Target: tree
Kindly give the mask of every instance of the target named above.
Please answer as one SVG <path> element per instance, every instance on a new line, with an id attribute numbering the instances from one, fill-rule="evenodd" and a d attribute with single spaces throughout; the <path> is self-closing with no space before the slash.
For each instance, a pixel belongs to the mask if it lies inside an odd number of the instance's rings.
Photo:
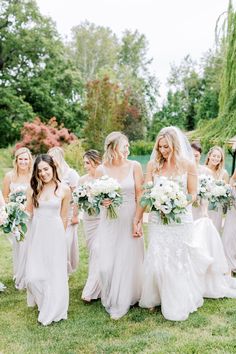
<path id="1" fill-rule="evenodd" d="M 28 104 L 35 115 L 39 115 L 45 122 L 52 116 L 57 116 L 59 123 L 63 122 L 70 128 L 75 130 L 82 125 L 81 121 L 83 116 L 78 98 L 83 94 L 83 87 L 79 73 L 75 69 L 65 58 L 63 44 L 51 20 L 41 15 L 35 1 L 33 0 L 2 0 L 0 4 L 0 87 L 5 90 L 10 90 L 10 94 L 15 96 L 19 100 Z M 12 127 L 11 139 L 7 143 L 12 143 L 19 135 L 18 124 L 16 128 L 13 121 L 9 122 L 9 115 L 6 109 L 1 112 L 1 122 L 7 121 Z M 21 113 L 18 109 L 14 118 L 22 125 Z M 2 96 L 0 99 L 0 105 L 4 104 Z M 25 118 L 25 120 L 33 116 L 28 114 Z"/>
<path id="2" fill-rule="evenodd" d="M 194 137 L 201 137 L 203 144 L 206 148 L 213 144 L 217 144 L 222 145 L 226 144 L 228 139 L 236 135 L 236 63 L 235 59 L 236 55 L 236 13 L 230 0 L 227 15 L 227 23 L 226 32 L 221 42 L 221 49 L 223 52 L 223 63 L 222 76 L 220 84 L 219 105 L 219 113 L 217 118 L 212 120 L 206 124 L 201 124 L 198 130 L 195 132 Z"/>
<path id="3" fill-rule="evenodd" d="M 95 80 L 88 83 L 86 108 L 88 117 L 84 130 L 85 143 L 85 147 L 90 149 L 93 148 L 103 151 L 103 147 L 105 138 L 110 132 L 117 130 L 122 130 L 124 126 L 124 117 L 127 106 L 127 101 L 123 93 L 118 85 L 110 82 L 109 77 L 105 77 L 101 80 Z"/>
<path id="4" fill-rule="evenodd" d="M 85 82 L 96 79 L 100 70 L 104 68 L 111 68 L 114 70 L 117 63 L 118 47 L 118 40 L 115 34 L 108 28 L 96 25 L 87 21 L 86 21 L 78 26 L 72 28 L 72 42 L 68 44 L 69 55 L 73 58 L 75 65 L 80 72 Z"/>

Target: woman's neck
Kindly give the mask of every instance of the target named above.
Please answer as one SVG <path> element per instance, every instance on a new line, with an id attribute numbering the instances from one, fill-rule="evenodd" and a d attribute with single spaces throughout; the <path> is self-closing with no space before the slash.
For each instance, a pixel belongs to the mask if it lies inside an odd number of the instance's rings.
<path id="1" fill-rule="evenodd" d="M 119 158 L 117 159 L 113 159 L 111 164 L 109 165 L 112 167 L 119 167 L 124 164 L 126 160 L 123 159 L 123 158 Z"/>

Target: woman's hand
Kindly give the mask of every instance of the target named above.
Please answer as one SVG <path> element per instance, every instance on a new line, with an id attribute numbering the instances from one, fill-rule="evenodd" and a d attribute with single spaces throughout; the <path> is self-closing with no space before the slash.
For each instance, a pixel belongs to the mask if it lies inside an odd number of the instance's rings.
<path id="1" fill-rule="evenodd" d="M 133 237 L 139 237 L 143 236 L 142 223 L 141 221 L 137 222 L 138 221 L 134 221 L 133 224 Z"/>
<path id="2" fill-rule="evenodd" d="M 106 209 L 107 208 L 112 204 L 112 201 L 109 199 L 104 199 L 102 203 L 102 207 L 103 205 Z"/>
<path id="3" fill-rule="evenodd" d="M 70 224 L 73 225 L 75 225 L 79 223 L 78 215 L 76 215 L 72 217 L 71 220 Z"/>

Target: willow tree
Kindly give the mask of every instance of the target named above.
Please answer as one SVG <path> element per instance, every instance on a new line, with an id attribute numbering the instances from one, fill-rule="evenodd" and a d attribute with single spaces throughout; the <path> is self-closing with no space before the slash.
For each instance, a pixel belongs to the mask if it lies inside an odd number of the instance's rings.
<path id="1" fill-rule="evenodd" d="M 219 113 L 217 118 L 212 120 L 208 123 L 204 122 L 204 126 L 200 126 L 194 135 L 200 137 L 204 146 L 207 147 L 214 144 L 224 145 L 228 139 L 236 135 L 236 13 L 230 0 L 227 15 L 227 23 L 226 30 L 221 43 L 224 53 L 224 60 L 221 78 L 221 82 L 219 100 Z"/>

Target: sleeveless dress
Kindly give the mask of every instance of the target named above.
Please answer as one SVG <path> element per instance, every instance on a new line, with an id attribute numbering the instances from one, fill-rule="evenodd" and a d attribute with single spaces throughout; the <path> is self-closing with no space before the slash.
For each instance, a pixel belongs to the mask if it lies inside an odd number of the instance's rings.
<path id="1" fill-rule="evenodd" d="M 123 202 L 118 211 L 118 218 L 111 220 L 106 217 L 106 212 L 105 208 L 102 210 L 100 223 L 98 229 L 99 255 L 99 270 L 101 289 L 101 300 L 103 305 L 112 318 L 117 319 L 125 315 L 128 311 L 131 305 L 136 304 L 139 300 L 141 295 L 142 279 L 142 268 L 144 252 L 144 247 L 143 238 L 134 238 L 132 235 L 132 224 L 136 209 L 135 192 L 135 185 L 133 173 L 133 163 L 131 163 L 129 174 L 123 180 L 119 181 L 123 198 Z M 103 173 L 109 176 L 109 170 L 103 166 Z"/>
<path id="2" fill-rule="evenodd" d="M 203 304 L 204 282 L 204 275 L 212 260 L 208 255 L 197 248 L 193 243 L 193 221 L 192 217 L 191 206 L 188 206 L 186 214 L 181 215 L 181 224 L 172 223 L 165 225 L 161 224 L 159 215 L 154 211 L 149 214 L 148 233 L 148 239 L 149 243 L 144 263 L 144 276 L 142 294 L 140 302 L 140 307 L 151 308 L 161 304 L 161 310 L 164 317 L 169 320 L 178 321 L 186 320 L 191 312 L 195 311 Z M 184 190 L 187 191 L 187 173 L 177 178 L 183 185 Z M 154 183 L 160 177 L 155 175 Z"/>
<path id="3" fill-rule="evenodd" d="M 235 273 L 236 271 L 236 206 L 234 206 L 227 212 L 226 216 L 222 236 L 222 241 L 223 243 L 226 256 L 229 266 L 230 270 Z"/>
<path id="4" fill-rule="evenodd" d="M 100 298 L 101 291 L 99 279 L 98 262 L 98 238 L 97 232 L 100 220 L 100 216 L 91 216 L 84 212 L 83 217 L 83 226 L 87 245 L 89 252 L 89 268 L 88 277 L 84 288 L 82 294 L 82 298 L 91 301 L 89 300 Z"/>
<path id="5" fill-rule="evenodd" d="M 39 200 L 39 208 L 34 208 L 33 213 L 31 229 L 29 235 L 29 245 L 26 269 L 27 303 L 31 307 L 37 304 L 39 312 L 38 321 L 44 325 L 48 325 L 53 321 L 57 322 L 63 319 L 67 319 L 67 313 L 69 301 L 68 279 L 67 270 L 67 256 L 66 237 L 64 227 L 60 216 L 61 204 L 61 198 L 54 195 L 48 201 Z"/>
<path id="6" fill-rule="evenodd" d="M 25 270 L 27 253 L 28 243 L 27 238 L 27 234 L 25 238 L 23 241 L 18 242 L 15 238 L 16 237 L 11 237 L 13 254 L 13 278 L 15 282 L 15 287 L 20 290 L 24 289 L 26 287 L 25 284 Z M 11 182 L 10 185 L 10 193 L 14 192 L 19 188 L 21 188 L 26 193 L 28 186 L 29 188 L 29 183 L 19 183 Z M 30 223 L 29 221 L 27 227 L 30 228 Z"/>
<path id="7" fill-rule="evenodd" d="M 222 233 L 222 229 L 223 215 L 223 211 L 222 207 L 218 207 L 218 210 L 209 210 L 208 213 L 209 217 L 212 221 L 216 228 L 220 235 Z M 218 180 L 222 180 L 223 176 L 225 172 L 225 170 L 223 170 L 220 175 L 217 179 Z"/>
<path id="8" fill-rule="evenodd" d="M 68 225 L 66 230 L 67 250 L 67 260 L 68 258 L 67 264 L 68 272 L 69 274 L 75 272 L 77 268 L 79 260 L 79 256 L 78 235 L 78 224 L 71 225 L 70 221 L 73 215 L 73 205 L 72 203 L 69 209 L 69 220 Z M 72 189 L 76 187 L 77 187 L 79 179 L 78 173 L 73 169 L 71 167 L 63 177 L 62 182 L 66 184 Z"/>

